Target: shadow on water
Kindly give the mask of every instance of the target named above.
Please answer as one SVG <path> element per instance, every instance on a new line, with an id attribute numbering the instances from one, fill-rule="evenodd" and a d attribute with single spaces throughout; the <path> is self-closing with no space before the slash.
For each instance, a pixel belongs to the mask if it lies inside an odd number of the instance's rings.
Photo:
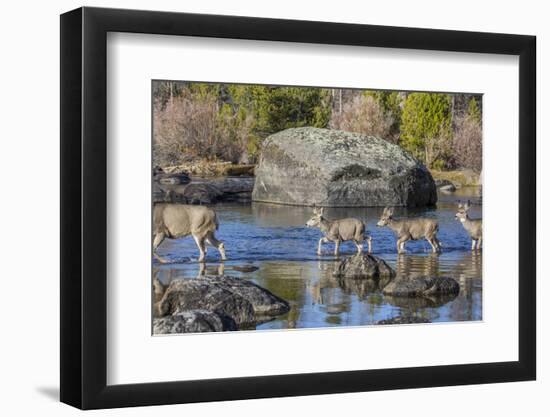
<path id="1" fill-rule="evenodd" d="M 447 276 L 456 279 L 460 285 L 459 296 L 413 298 L 391 297 L 383 295 L 381 290 L 386 283 L 369 280 L 338 279 L 332 276 L 337 260 L 332 254 L 333 246 L 327 243 L 322 256 L 316 256 L 316 247 L 321 234 L 319 230 L 304 227 L 311 214 L 311 208 L 264 204 L 232 205 L 217 205 L 216 210 L 220 220 L 219 238 L 225 242 L 229 260 L 223 263 L 219 262 L 217 251 L 211 248 L 208 252 L 206 265 L 196 263 L 198 252 L 191 238 L 164 242 L 159 251 L 162 256 L 171 259 L 174 263 L 161 265 L 154 263 L 154 274 L 164 285 L 175 279 L 195 279 L 205 275 L 231 275 L 251 280 L 288 301 L 291 305 L 290 312 L 269 322 L 258 325 L 257 329 L 307 328 L 317 327 L 366 325 L 397 317 L 409 317 L 439 322 L 482 320 L 482 254 L 470 252 L 470 240 L 460 223 L 454 220 L 457 199 L 472 198 L 476 195 L 467 195 L 441 198 L 437 209 L 408 210 L 403 208 L 396 209 L 395 216 L 415 217 L 420 216 L 437 218 L 440 225 L 439 239 L 443 242 L 443 254 L 432 254 L 428 243 L 424 241 L 407 242 L 407 254 L 398 255 L 395 246 L 395 238 L 390 229 L 375 227 L 383 208 L 338 208 L 325 210 L 327 218 L 357 217 L 365 221 L 373 240 L 373 253 L 387 261 L 395 270 L 398 277 Z M 341 246 L 341 259 L 356 252 L 353 244 L 347 242 Z M 471 217 L 481 217 L 481 205 L 474 205 Z"/>

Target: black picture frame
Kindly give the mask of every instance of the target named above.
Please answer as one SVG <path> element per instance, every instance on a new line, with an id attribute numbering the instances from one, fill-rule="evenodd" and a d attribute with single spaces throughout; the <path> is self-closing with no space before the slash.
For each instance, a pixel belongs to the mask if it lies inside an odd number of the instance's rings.
<path id="1" fill-rule="evenodd" d="M 291 396 L 532 380 L 536 378 L 536 72 L 536 38 L 532 36 L 272 19 L 96 8 L 84 7 L 61 15 L 61 252 L 61 401 L 79 408 L 87 409 Z M 108 32 L 120 32 L 328 44 L 514 55 L 519 56 L 519 295 L 519 361 L 507 362 L 300 374 L 107 386 L 107 311 L 107 180 L 106 41 Z"/>

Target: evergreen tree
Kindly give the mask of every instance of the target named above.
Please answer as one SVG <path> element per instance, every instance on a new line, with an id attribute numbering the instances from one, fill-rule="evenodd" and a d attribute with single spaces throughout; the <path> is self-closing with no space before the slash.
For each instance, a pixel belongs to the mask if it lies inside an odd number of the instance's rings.
<path id="1" fill-rule="evenodd" d="M 468 105 L 468 109 L 467 113 L 468 117 L 477 122 L 477 123 L 481 123 L 481 113 L 480 108 L 477 101 L 473 96 L 469 101 Z"/>
<path id="2" fill-rule="evenodd" d="M 441 168 L 445 163 L 446 153 L 451 144 L 451 121 L 450 98 L 447 94 L 429 93 L 411 93 L 405 101 L 402 112 L 400 144 L 429 166 Z"/>
<path id="3" fill-rule="evenodd" d="M 310 126 L 323 128 L 327 126 L 330 119 L 331 110 L 329 90 L 318 88 L 277 87 L 253 86 L 251 92 L 251 103 L 255 117 L 255 131 L 262 137 L 288 128 Z"/>

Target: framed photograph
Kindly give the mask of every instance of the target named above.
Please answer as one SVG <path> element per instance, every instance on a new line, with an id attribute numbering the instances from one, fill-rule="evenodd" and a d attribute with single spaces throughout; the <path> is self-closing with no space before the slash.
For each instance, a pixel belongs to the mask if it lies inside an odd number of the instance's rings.
<path id="1" fill-rule="evenodd" d="M 61 15 L 61 401 L 85 409 L 534 380 L 536 375 L 535 37 L 528 36 L 289 20 L 94 8 L 84 7 Z"/>

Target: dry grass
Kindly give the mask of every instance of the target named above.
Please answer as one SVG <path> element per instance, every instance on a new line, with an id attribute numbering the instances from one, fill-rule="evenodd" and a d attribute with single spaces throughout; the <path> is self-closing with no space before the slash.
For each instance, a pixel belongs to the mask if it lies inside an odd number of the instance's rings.
<path id="1" fill-rule="evenodd" d="M 195 161 L 167 167 L 163 167 L 164 172 L 169 174 L 186 173 L 192 176 L 207 177 L 239 176 L 253 176 L 254 174 L 255 165 L 232 164 L 231 162 L 219 162 L 202 159 Z"/>

